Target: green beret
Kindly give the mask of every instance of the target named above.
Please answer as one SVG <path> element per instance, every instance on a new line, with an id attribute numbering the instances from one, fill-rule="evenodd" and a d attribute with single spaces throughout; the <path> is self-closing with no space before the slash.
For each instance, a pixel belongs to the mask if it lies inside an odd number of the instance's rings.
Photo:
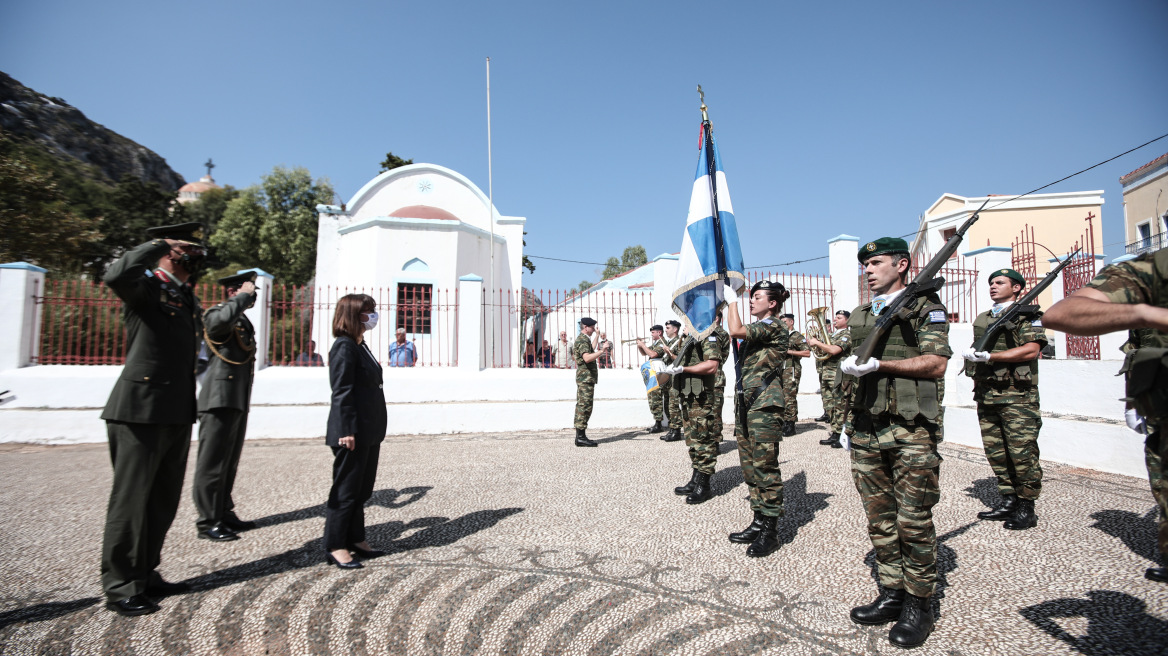
<path id="1" fill-rule="evenodd" d="M 1024 289 L 1027 283 L 1027 282 L 1024 276 L 1013 269 L 1006 268 L 993 271 L 988 276 L 987 281 L 991 281 L 996 277 L 1001 276 L 1005 276 L 1021 285 Z"/>
<path id="2" fill-rule="evenodd" d="M 900 253 L 909 254 L 909 248 L 907 242 L 901 238 L 891 237 L 881 237 L 862 246 L 858 253 L 858 260 L 862 263 L 868 258 L 876 255 L 892 253 Z"/>

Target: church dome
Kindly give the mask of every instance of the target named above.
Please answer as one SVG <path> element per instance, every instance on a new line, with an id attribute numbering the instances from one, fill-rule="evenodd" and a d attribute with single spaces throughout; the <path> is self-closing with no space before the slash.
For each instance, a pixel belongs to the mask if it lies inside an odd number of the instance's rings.
<path id="1" fill-rule="evenodd" d="M 393 212 L 388 216 L 398 218 L 411 218 L 441 220 L 459 221 L 458 217 L 442 209 L 426 205 L 414 205 L 401 208 Z"/>

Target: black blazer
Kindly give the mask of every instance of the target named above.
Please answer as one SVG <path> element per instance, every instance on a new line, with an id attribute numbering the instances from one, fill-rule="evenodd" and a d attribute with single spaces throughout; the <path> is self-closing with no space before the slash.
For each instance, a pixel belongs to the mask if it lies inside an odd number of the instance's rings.
<path id="1" fill-rule="evenodd" d="M 343 336 L 337 338 L 331 348 L 328 362 L 332 392 L 331 405 L 327 426 L 326 443 L 331 446 L 339 446 L 340 438 L 355 434 L 358 446 L 384 440 L 387 428 L 387 411 L 383 388 L 382 369 L 366 346 L 357 344 L 352 338 Z"/>

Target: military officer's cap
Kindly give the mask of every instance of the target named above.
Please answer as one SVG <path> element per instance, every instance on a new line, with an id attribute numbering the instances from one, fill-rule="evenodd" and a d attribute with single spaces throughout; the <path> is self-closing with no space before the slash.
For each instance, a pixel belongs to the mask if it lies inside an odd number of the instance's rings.
<path id="1" fill-rule="evenodd" d="M 875 255 L 900 253 L 909 254 L 909 248 L 907 243 L 904 239 L 893 237 L 881 237 L 862 246 L 858 253 L 858 260 L 862 263 L 867 259 Z"/>
<path id="2" fill-rule="evenodd" d="M 671 319 L 671 320 L 666 321 L 666 325 L 672 325 L 676 328 L 680 329 L 681 328 L 681 324 L 679 321 Z"/>
<path id="3" fill-rule="evenodd" d="M 254 283 L 257 278 L 257 272 L 253 271 L 246 271 L 230 276 L 222 277 L 218 279 L 220 285 L 230 288 L 235 288 L 240 286 L 246 282 L 250 282 Z"/>
<path id="4" fill-rule="evenodd" d="M 651 326 L 650 331 L 654 331 L 663 332 L 663 327 L 659 324 Z"/>
<path id="5" fill-rule="evenodd" d="M 1013 269 L 1005 268 L 993 271 L 988 276 L 987 281 L 992 281 L 995 277 L 1004 276 L 1021 285 L 1024 289 L 1027 282 L 1024 276 Z"/>
<path id="6" fill-rule="evenodd" d="M 784 286 L 780 283 L 776 281 L 772 281 L 764 279 L 754 284 L 751 289 L 751 296 L 760 289 L 765 290 L 777 289 L 778 290 L 785 290 Z"/>
<path id="7" fill-rule="evenodd" d="M 589 317 L 585 317 L 580 320 L 581 325 L 588 327 L 596 325 L 596 320 Z"/>
<path id="8" fill-rule="evenodd" d="M 148 228 L 145 233 L 152 239 L 170 239 L 197 246 L 205 247 L 205 226 L 201 223 L 193 222 Z"/>
<path id="9" fill-rule="evenodd" d="M 795 318 L 793 314 L 782 314 L 780 318 L 789 319 L 794 320 Z"/>
<path id="10" fill-rule="evenodd" d="M 850 318 L 850 311 L 844 310 L 840 310 L 835 313 L 837 315 L 842 315 L 846 318 Z"/>

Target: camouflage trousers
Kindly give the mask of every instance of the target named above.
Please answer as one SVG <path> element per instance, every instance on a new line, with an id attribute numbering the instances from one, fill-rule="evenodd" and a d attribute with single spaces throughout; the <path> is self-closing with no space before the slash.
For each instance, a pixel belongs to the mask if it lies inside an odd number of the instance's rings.
<path id="1" fill-rule="evenodd" d="M 696 471 L 709 475 L 714 474 L 721 436 L 713 430 L 714 398 L 712 392 L 707 391 L 697 395 L 682 396 L 681 410 L 684 424 L 684 436 L 688 449 L 692 467 Z"/>
<path id="2" fill-rule="evenodd" d="M 673 388 L 671 380 L 668 389 L 668 398 L 663 394 L 663 398 L 666 404 L 665 411 L 670 428 L 675 428 L 679 430 L 683 429 L 683 421 L 681 411 L 681 396 L 679 391 Z"/>
<path id="3" fill-rule="evenodd" d="M 737 418 L 742 416 L 736 411 L 735 431 L 742 474 L 749 491 L 751 510 L 767 516 L 780 517 L 784 515 L 783 500 L 783 484 L 779 463 L 779 449 L 783 420 L 783 409 L 770 407 L 763 409 L 750 409 L 747 414 L 746 426 Z"/>
<path id="4" fill-rule="evenodd" d="M 648 393 L 648 402 L 650 410 L 655 421 L 660 422 L 664 420 L 664 408 L 662 388 L 659 386 Z"/>
<path id="5" fill-rule="evenodd" d="M 1158 545 L 1162 558 L 1168 564 L 1168 481 L 1165 480 L 1163 464 L 1168 458 L 1168 439 L 1164 439 L 1164 431 L 1162 429 L 1147 437 L 1145 445 L 1145 457 L 1152 493 L 1159 510 L 1157 519 L 1158 531 Z"/>
<path id="6" fill-rule="evenodd" d="M 799 384 L 801 376 L 801 365 L 797 363 L 793 364 L 789 363 L 783 368 L 782 377 L 783 392 L 785 408 L 784 415 L 784 420 L 793 422 L 798 420 L 798 408 L 797 399 Z"/>
<path id="7" fill-rule="evenodd" d="M 1032 501 L 1038 499 L 1041 490 L 1042 472 L 1039 457 L 1038 437 L 1042 424 L 1041 414 L 1037 403 L 1018 402 L 1007 404 L 988 404 L 978 403 L 977 412 L 986 457 L 995 474 L 1001 495 L 1014 495 Z"/>
<path id="8" fill-rule="evenodd" d="M 819 371 L 820 392 L 824 414 L 828 419 L 829 423 L 832 419 L 836 402 L 835 377 L 835 368 L 830 366 L 825 366 Z"/>
<path id="9" fill-rule="evenodd" d="M 594 392 L 595 384 L 591 383 L 587 383 L 577 382 L 577 395 L 574 422 L 574 428 L 582 430 L 587 428 L 588 422 L 593 410 Z"/>
<path id="10" fill-rule="evenodd" d="M 724 386 L 716 386 L 714 392 L 713 425 L 712 429 L 720 443 L 724 429 L 722 415 L 724 407 L 725 397 L 725 390 Z"/>
<path id="11" fill-rule="evenodd" d="M 846 393 L 842 386 L 834 386 L 832 390 L 833 402 L 832 413 L 830 416 L 831 432 L 842 435 L 844 432 L 844 427 L 846 419 L 844 415 L 846 409 L 850 406 L 847 397 L 853 393 L 854 389 L 854 382 Z"/>
<path id="12" fill-rule="evenodd" d="M 942 459 L 936 448 L 936 424 L 925 422 L 911 422 L 887 415 L 873 417 L 864 411 L 856 414 L 855 435 L 851 444 L 853 480 L 861 498 L 868 520 L 868 533 L 874 549 L 879 581 L 885 588 L 902 589 L 915 596 L 928 597 L 933 594 L 937 581 L 936 536 L 931 509 L 940 500 L 939 472 Z M 893 443 L 890 448 L 880 449 L 879 437 L 892 437 Z"/>

